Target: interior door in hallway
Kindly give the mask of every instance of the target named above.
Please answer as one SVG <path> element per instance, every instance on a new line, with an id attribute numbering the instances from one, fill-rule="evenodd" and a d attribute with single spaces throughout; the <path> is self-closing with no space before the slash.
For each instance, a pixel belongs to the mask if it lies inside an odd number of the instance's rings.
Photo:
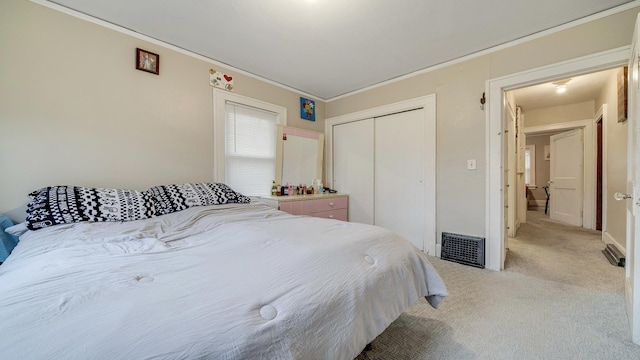
<path id="1" fill-rule="evenodd" d="M 580 128 L 550 136 L 550 218 L 556 220 L 577 226 L 582 226 L 582 210 L 583 166 L 583 130 Z"/>

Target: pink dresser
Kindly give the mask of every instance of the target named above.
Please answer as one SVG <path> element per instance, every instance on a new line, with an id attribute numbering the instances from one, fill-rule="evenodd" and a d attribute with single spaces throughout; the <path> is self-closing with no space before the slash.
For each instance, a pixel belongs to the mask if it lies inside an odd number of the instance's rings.
<path id="1" fill-rule="evenodd" d="M 320 194 L 316 195 L 278 196 L 272 196 L 260 197 L 265 204 L 294 215 L 306 215 L 310 216 L 348 221 L 348 195 L 344 194 Z"/>

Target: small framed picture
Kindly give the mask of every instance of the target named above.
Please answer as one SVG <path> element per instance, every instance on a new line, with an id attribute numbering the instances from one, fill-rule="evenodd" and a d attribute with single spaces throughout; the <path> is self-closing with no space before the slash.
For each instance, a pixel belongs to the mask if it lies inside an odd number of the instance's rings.
<path id="1" fill-rule="evenodd" d="M 307 98 L 300 97 L 300 117 L 303 119 L 311 121 L 315 121 L 315 103 L 313 100 L 305 99 Z"/>
<path id="2" fill-rule="evenodd" d="M 139 48 L 136 48 L 136 69 L 148 72 L 159 75 L 159 55 Z"/>
<path id="3" fill-rule="evenodd" d="M 618 114 L 618 122 L 623 122 L 627 120 L 628 96 L 627 90 L 628 86 L 628 67 L 625 66 L 624 68 L 619 70 L 617 76 L 617 88 L 618 100 L 617 104 Z"/>

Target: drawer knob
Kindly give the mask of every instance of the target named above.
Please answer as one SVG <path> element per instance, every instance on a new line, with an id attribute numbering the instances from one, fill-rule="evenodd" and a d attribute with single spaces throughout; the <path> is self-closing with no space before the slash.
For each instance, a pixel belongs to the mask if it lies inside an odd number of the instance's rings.
<path id="1" fill-rule="evenodd" d="M 329 218 L 333 219 L 335 217 L 333 215 L 329 215 Z"/>
<path id="2" fill-rule="evenodd" d="M 333 204 L 335 203 L 331 202 L 330 201 L 329 206 L 333 207 L 335 205 Z"/>

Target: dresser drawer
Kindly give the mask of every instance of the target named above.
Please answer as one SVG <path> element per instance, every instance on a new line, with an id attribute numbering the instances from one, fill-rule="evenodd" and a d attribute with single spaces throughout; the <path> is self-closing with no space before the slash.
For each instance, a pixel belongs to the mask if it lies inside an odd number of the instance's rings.
<path id="1" fill-rule="evenodd" d="M 341 209 L 339 209 L 320 212 L 318 212 L 310 214 L 311 216 L 321 218 L 336 219 L 334 220 L 348 221 L 348 210 L 345 208 Z"/>
<path id="2" fill-rule="evenodd" d="M 324 199 L 316 199 L 312 200 L 302 201 L 300 205 L 300 214 L 312 214 L 339 209 L 347 209 L 348 205 L 348 197 L 343 196 L 341 197 L 335 197 Z"/>

